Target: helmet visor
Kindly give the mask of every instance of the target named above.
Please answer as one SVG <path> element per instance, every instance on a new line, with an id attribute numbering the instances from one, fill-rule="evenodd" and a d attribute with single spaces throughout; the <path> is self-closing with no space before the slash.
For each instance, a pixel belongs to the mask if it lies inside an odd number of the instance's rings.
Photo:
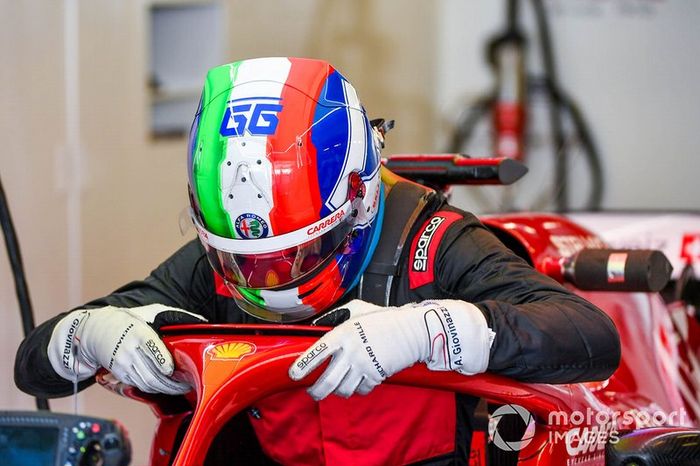
<path id="1" fill-rule="evenodd" d="M 331 229 L 312 240 L 273 251 L 257 253 L 230 250 L 223 241 L 217 242 L 211 233 L 202 231 L 201 227 L 195 222 L 209 261 L 214 270 L 231 285 L 257 289 L 274 289 L 288 287 L 312 273 L 329 258 L 346 245 L 353 228 L 352 216 L 348 216 Z M 235 243 L 240 244 L 240 240 Z"/>

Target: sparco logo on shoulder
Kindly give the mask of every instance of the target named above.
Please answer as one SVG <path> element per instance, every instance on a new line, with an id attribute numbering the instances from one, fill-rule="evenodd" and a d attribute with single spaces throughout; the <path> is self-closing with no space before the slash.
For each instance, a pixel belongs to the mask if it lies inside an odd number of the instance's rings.
<path id="1" fill-rule="evenodd" d="M 445 219 L 444 217 L 434 216 L 429 222 L 422 232 L 417 243 L 416 251 L 413 257 L 413 270 L 417 272 L 423 272 L 427 270 L 428 250 L 435 232 L 439 226 Z"/>

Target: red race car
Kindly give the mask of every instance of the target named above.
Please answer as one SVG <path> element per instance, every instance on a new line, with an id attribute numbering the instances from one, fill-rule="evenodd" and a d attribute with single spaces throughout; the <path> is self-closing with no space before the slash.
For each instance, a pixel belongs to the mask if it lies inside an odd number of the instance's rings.
<path id="1" fill-rule="evenodd" d="M 700 465 L 700 365 L 698 361 L 700 330 L 693 295 L 695 283 L 691 266 L 671 281 L 671 264 L 659 250 L 608 249 L 603 239 L 563 215 L 523 213 L 481 217 L 483 222 L 512 250 L 529 261 L 536 269 L 564 283 L 609 314 L 617 326 L 622 342 L 622 359 L 619 369 L 604 382 L 563 385 L 528 384 L 489 374 L 468 377 L 450 372 L 433 373 L 420 364 L 395 375 L 385 382 L 466 393 L 481 398 L 482 426 L 473 433 L 471 465 L 498 464 L 546 465 Z M 174 356 L 179 371 L 195 388 L 185 398 L 147 395 L 117 383 L 106 373 L 97 378 L 103 386 L 150 405 L 160 421 L 151 447 L 151 466 L 217 464 L 212 458 L 220 433 L 231 429 L 236 416 L 270 394 L 314 383 L 313 377 L 293 383 L 287 374 L 289 365 L 328 328 L 292 325 L 195 325 L 164 328 L 164 339 Z M 385 160 L 385 165 L 400 175 L 440 187 L 456 183 L 511 183 L 526 172 L 517 161 L 505 159 L 469 159 L 452 154 L 439 156 L 402 156 Z M 234 457 L 225 464 L 235 464 Z"/>

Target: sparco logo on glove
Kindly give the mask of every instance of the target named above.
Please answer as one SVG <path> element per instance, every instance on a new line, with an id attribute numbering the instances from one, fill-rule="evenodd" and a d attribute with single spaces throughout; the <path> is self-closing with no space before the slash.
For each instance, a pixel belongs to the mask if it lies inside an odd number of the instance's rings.
<path id="1" fill-rule="evenodd" d="M 327 345 L 325 343 L 321 342 L 314 348 L 299 360 L 296 365 L 301 369 L 305 368 L 309 363 L 313 361 L 316 357 L 322 353 L 327 349 Z"/>
<path id="2" fill-rule="evenodd" d="M 162 366 L 166 364 L 166 360 L 164 356 L 155 341 L 150 338 L 146 343 L 147 348 L 149 349 L 158 363 Z"/>
<path id="3" fill-rule="evenodd" d="M 191 389 L 189 385 L 172 377 L 175 367 L 172 356 L 156 331 L 163 325 L 192 324 L 206 322 L 205 318 L 187 311 L 156 303 L 132 308 L 119 308 L 111 306 L 73 311 L 60 320 L 55 326 L 47 348 L 48 359 L 58 375 L 69 381 L 82 381 L 94 376 L 98 367 L 107 368 L 119 382 L 133 386 L 146 393 L 162 393 L 172 395 L 184 394 Z"/>

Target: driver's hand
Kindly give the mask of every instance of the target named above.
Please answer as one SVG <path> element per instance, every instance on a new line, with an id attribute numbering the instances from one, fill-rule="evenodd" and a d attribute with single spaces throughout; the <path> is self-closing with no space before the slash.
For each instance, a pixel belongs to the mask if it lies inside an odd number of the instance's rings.
<path id="1" fill-rule="evenodd" d="M 193 313 L 159 304 L 126 309 L 109 306 L 97 309 L 73 311 L 61 320 L 54 329 L 48 348 L 49 359 L 55 371 L 62 377 L 70 381 L 86 379 L 94 375 L 99 367 L 109 370 L 119 381 L 136 387 L 144 392 L 176 395 L 188 392 L 191 388 L 188 384 L 171 379 L 174 369 L 173 358 L 155 330 L 164 325 L 203 323 L 206 319 Z"/>
<path id="2" fill-rule="evenodd" d="M 349 318 L 321 338 L 297 359 L 289 369 L 289 376 L 294 380 L 301 380 L 332 356 L 331 362 L 320 377 L 308 390 L 313 399 L 320 400 L 332 393 L 346 398 L 354 393 L 367 394 L 388 377 L 418 362 L 426 362 L 430 370 L 453 370 L 465 374 L 473 374 L 485 371 L 488 365 L 490 345 L 495 334 L 488 328 L 484 314 L 473 304 L 455 300 L 439 300 L 386 308 L 355 299 L 341 308 L 331 311 L 330 316 L 345 315 Z M 316 322 L 323 325 L 324 316 Z"/>

